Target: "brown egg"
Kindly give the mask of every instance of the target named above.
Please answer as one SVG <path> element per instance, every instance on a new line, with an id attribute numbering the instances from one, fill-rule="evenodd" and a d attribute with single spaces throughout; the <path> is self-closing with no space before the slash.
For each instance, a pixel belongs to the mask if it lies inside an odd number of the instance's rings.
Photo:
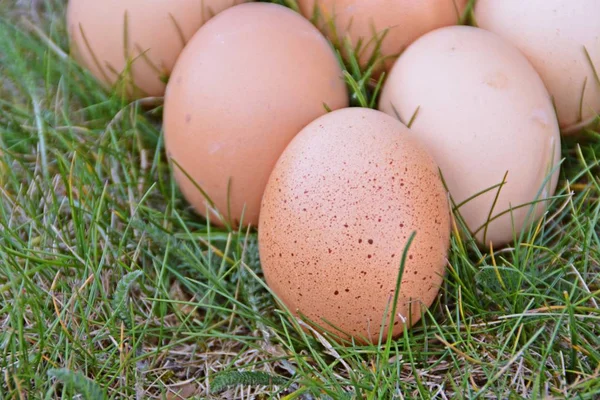
<path id="1" fill-rule="evenodd" d="M 207 194 L 220 214 L 234 226 L 240 223 L 257 225 L 261 198 L 270 173 L 281 153 L 293 137 L 307 124 L 327 111 L 324 103 L 333 110 L 347 106 L 348 97 L 340 66 L 330 45 L 315 27 L 294 11 L 279 5 L 264 3 L 248 3 L 231 8 L 212 19 L 191 40 L 178 61 L 167 89 L 164 119 L 166 148 L 169 155 Z M 208 216 L 206 198 L 178 166 L 174 166 L 175 176 L 184 195 L 200 214 Z M 213 213 L 211 221 L 220 223 Z"/>
<path id="2" fill-rule="evenodd" d="M 361 108 L 348 108 L 329 113 L 308 125 L 290 144 L 280 158 L 271 176 L 264 195 L 259 228 L 259 244 L 262 266 L 268 285 L 291 311 L 305 316 L 315 323 L 343 337 L 351 336 L 361 341 L 377 342 L 383 321 L 387 330 L 391 305 L 403 252 L 412 233 L 417 233 L 409 250 L 397 306 L 397 315 L 393 330 L 395 336 L 403 331 L 403 317 L 409 326 L 418 321 L 425 307 L 430 307 L 437 294 L 443 277 L 449 243 L 450 227 L 448 199 L 435 164 L 430 156 L 408 133 L 408 129 L 396 120 L 378 111 Z"/>
<path id="3" fill-rule="evenodd" d="M 111 87 L 118 82 L 123 84 L 127 94 L 134 97 L 160 96 L 164 94 L 165 84 L 178 56 L 191 36 L 211 17 L 220 11 L 246 0 L 106 0 L 69 0 L 67 12 L 67 21 L 73 55 L 101 81 Z"/>
<path id="4" fill-rule="evenodd" d="M 530 0 L 526 1 L 512 0 L 477 0 L 475 11 L 476 21 L 479 27 L 495 32 L 519 48 L 528 58 L 540 75 L 554 100 L 560 126 L 564 133 L 576 131 L 590 123 L 600 112 L 600 0 L 578 0 L 574 1 L 554 0 Z"/>
<path id="5" fill-rule="evenodd" d="M 376 43 L 383 33 L 388 30 L 381 47 L 381 55 L 389 58 L 385 68 L 389 69 L 393 63 L 393 57 L 397 56 L 412 42 L 425 33 L 440 27 L 457 24 L 461 13 L 467 0 L 372 0 L 368 1 L 360 0 L 298 0 L 301 11 L 307 18 L 317 17 L 317 24 L 331 39 L 335 41 L 348 35 L 354 47 L 361 41 L 360 61 L 365 66 L 374 51 Z M 333 20 L 335 27 L 335 32 L 330 28 Z"/>
<path id="6" fill-rule="evenodd" d="M 536 71 L 519 50 L 493 33 L 473 27 L 456 26 L 439 29 L 421 37 L 406 50 L 394 66 L 382 91 L 379 109 L 393 116 L 397 116 L 407 124 L 412 120 L 410 134 L 423 143 L 440 166 L 444 180 L 467 225 L 479 241 L 487 245 L 491 242 L 497 247 L 509 242 L 532 222 L 545 212 L 548 202 L 544 200 L 553 195 L 557 182 L 561 143 L 557 120 L 549 94 Z M 538 200 L 534 211 L 528 204 Z M 504 186 L 495 186 L 502 184 L 504 175 L 508 173 Z"/>

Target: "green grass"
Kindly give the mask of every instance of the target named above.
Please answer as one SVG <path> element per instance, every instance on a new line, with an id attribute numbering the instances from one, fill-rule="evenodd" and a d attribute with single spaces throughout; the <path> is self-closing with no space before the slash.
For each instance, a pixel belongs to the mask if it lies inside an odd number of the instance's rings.
<path id="1" fill-rule="evenodd" d="M 299 322 L 278 308 L 261 277 L 255 232 L 226 232 L 208 227 L 186 205 L 171 178 L 160 129 L 161 104 L 142 108 L 140 103 L 129 104 L 106 92 L 67 57 L 68 42 L 64 24 L 64 1 L 0 2 L 0 275 L 0 399 L 68 399 L 79 393 L 90 399 L 176 398 L 179 391 L 202 398 L 370 399 L 453 398 L 598 398 L 600 394 L 600 299 L 599 178 L 600 133 L 589 131 L 585 137 L 563 141 L 564 160 L 558 194 L 547 215 L 511 247 L 494 251 L 478 249 L 470 240 L 453 235 L 447 276 L 439 297 L 420 323 L 397 340 L 377 345 L 345 347 L 300 329 Z M 351 62 L 347 63 L 354 104 L 372 105 L 376 84 Z"/>

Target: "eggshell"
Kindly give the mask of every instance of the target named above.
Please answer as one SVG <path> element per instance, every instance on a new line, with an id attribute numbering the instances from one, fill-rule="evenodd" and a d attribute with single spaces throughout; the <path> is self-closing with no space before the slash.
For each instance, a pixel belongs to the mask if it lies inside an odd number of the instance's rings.
<path id="1" fill-rule="evenodd" d="M 340 66 L 330 44 L 311 23 L 290 9 L 275 4 L 259 3 L 248 3 L 231 8 L 212 19 L 193 37 L 178 61 L 167 89 L 164 119 L 166 148 L 168 153 L 212 199 L 216 208 L 232 225 L 245 224 L 257 225 L 261 198 L 270 173 L 283 149 L 301 129 L 313 120 L 326 112 L 325 104 L 333 110 L 347 106 L 348 97 Z M 184 195 L 200 214 L 207 216 L 206 198 L 186 176 L 180 168 L 175 166 L 175 176 Z M 220 223 L 213 214 L 211 222 Z"/>
<path id="2" fill-rule="evenodd" d="M 313 322 L 343 337 L 351 336 L 361 341 L 377 342 L 383 320 L 389 324 L 389 312 L 403 252 L 412 233 L 417 233 L 409 250 L 396 312 L 406 318 L 409 326 L 419 320 L 424 307 L 430 307 L 437 294 L 443 277 L 449 243 L 450 225 L 448 199 L 440 179 L 438 169 L 431 157 L 408 133 L 408 129 L 393 118 L 372 109 L 350 108 L 330 113 L 312 122 L 294 139 L 281 156 L 271 176 L 264 195 L 259 228 L 259 247 L 262 266 L 268 285 L 291 311 L 305 316 Z M 397 316 L 393 329 L 393 335 L 403 332 L 403 322 Z"/>
<path id="3" fill-rule="evenodd" d="M 574 131 L 588 124 L 600 111 L 600 81 L 598 77 L 600 73 L 600 0 L 578 0 L 574 1 L 554 0 L 530 0 L 526 1 L 514 0 L 477 0 L 475 11 L 476 21 L 479 27 L 495 32 L 519 48 L 528 58 L 540 75 L 554 100 L 561 129 L 566 133 Z M 586 57 L 586 48 L 590 58 Z"/>
<path id="4" fill-rule="evenodd" d="M 301 12 L 308 18 L 315 16 L 315 9 L 318 10 L 317 21 L 318 26 L 334 41 L 348 36 L 354 47 L 362 40 L 361 63 L 366 65 L 374 51 L 377 41 L 386 30 L 388 30 L 381 47 L 381 55 L 389 58 L 386 64 L 387 70 L 392 66 L 393 58 L 398 55 L 412 42 L 425 33 L 440 27 L 457 24 L 467 0 L 306 0 L 298 0 Z M 330 28 L 333 20 L 335 27 L 335 32 Z"/>
<path id="5" fill-rule="evenodd" d="M 67 22 L 74 56 L 100 80 L 110 87 L 118 81 L 125 81 L 127 93 L 132 97 L 155 96 L 163 96 L 165 89 L 165 84 L 178 56 L 191 36 L 214 14 L 245 0 L 70 0 L 67 9 Z"/>
<path id="6" fill-rule="evenodd" d="M 531 207 L 522 205 L 537 200 L 534 217 L 539 218 L 545 210 L 548 202 L 543 200 L 552 195 L 557 184 L 560 149 L 560 136 L 556 117 L 549 95 L 540 78 L 526 58 L 513 46 L 494 34 L 474 27 L 457 26 L 439 29 L 424 36 L 411 45 L 395 64 L 382 91 L 379 109 L 408 123 L 414 116 L 410 134 L 421 141 L 433 155 L 441 169 L 443 177 L 456 204 L 460 204 L 483 191 L 487 191 L 461 206 L 459 210 L 467 225 L 480 242 L 498 246 L 513 240 L 513 232 L 519 233 L 532 219 L 527 217 Z M 506 182 L 501 188 L 496 202 L 497 188 L 488 190 L 501 182 L 508 171 Z M 485 227 L 489 217 L 494 220 Z"/>

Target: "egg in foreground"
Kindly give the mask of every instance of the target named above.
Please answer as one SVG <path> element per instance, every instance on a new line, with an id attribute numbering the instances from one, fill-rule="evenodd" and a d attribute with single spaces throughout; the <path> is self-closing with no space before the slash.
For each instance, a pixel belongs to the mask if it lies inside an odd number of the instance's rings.
<path id="1" fill-rule="evenodd" d="M 381 44 L 380 52 L 382 57 L 386 57 L 385 68 L 389 69 L 393 63 L 394 58 L 400 54 L 407 46 L 423 34 L 440 27 L 457 24 L 467 0 L 372 0 L 368 1 L 360 0 L 298 0 L 301 12 L 308 18 L 316 17 L 317 24 L 328 37 L 334 41 L 348 37 L 355 49 L 361 41 L 360 61 L 363 65 L 367 65 L 377 45 L 377 41 L 382 38 L 383 34 L 387 29 L 387 33 Z"/>
<path id="2" fill-rule="evenodd" d="M 600 112 L 600 1 L 590 0 L 567 1 L 561 0 L 530 0 L 526 1 L 512 0 L 477 0 L 474 16 L 479 27 L 496 33 L 520 49 L 533 65 L 541 77 L 554 100 L 561 130 L 566 134 L 579 130 L 592 122 Z"/>
<path id="3" fill-rule="evenodd" d="M 348 97 L 340 66 L 331 46 L 319 31 L 308 21 L 294 11 L 279 5 L 264 3 L 247 3 L 228 9 L 212 19 L 193 37 L 176 64 L 165 98 L 164 131 L 167 154 L 174 162 L 174 174 L 184 196 L 197 211 L 218 225 L 257 225 L 262 195 L 270 173 L 278 158 L 291 139 L 306 125 L 326 112 L 326 106 L 333 110 L 347 106 Z M 211 198 L 211 204 L 197 186 Z"/>
<path id="4" fill-rule="evenodd" d="M 137 0 L 70 0 L 67 9 L 67 24 L 74 56 L 83 65 L 88 68 L 95 77 L 109 87 L 119 83 L 123 86 L 127 95 L 136 98 L 148 96 L 163 96 L 165 89 L 165 84 L 178 57 L 187 42 L 198 29 L 210 18 L 221 11 L 245 0 L 155 0 L 151 1 Z"/>
<path id="5" fill-rule="evenodd" d="M 425 145 L 438 164 L 451 195 L 467 226 L 480 243 L 497 247 L 509 242 L 531 223 L 544 213 L 557 184 L 561 142 L 557 120 L 549 94 L 536 71 L 519 50 L 495 34 L 474 27 L 457 26 L 439 29 L 421 37 L 406 50 L 394 66 L 382 91 L 379 109 L 407 123 L 411 122 L 410 135 Z"/>
<path id="6" fill-rule="evenodd" d="M 292 312 L 303 315 L 316 324 L 344 338 L 350 336 L 362 342 L 377 342 L 383 322 L 385 334 L 390 318 L 385 309 L 390 310 L 403 252 L 412 233 L 417 233 L 409 250 L 398 301 L 397 314 L 392 333 L 396 335 L 402 332 L 405 318 L 408 326 L 417 322 L 425 308 L 430 306 L 436 297 L 443 278 L 449 244 L 450 226 L 448 199 L 435 164 L 430 156 L 401 123 L 381 112 L 360 108 L 348 108 L 329 113 L 308 125 L 290 144 L 282 154 L 269 180 L 263 200 L 259 229 L 259 244 L 261 263 L 268 285 Z"/>

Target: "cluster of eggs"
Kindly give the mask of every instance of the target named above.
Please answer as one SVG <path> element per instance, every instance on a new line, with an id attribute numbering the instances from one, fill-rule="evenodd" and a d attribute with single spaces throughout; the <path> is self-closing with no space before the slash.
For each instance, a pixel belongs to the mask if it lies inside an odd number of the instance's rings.
<path id="1" fill-rule="evenodd" d="M 166 149 L 183 195 L 198 212 L 219 226 L 258 225 L 260 254 L 267 283 L 289 309 L 340 336 L 372 343 L 390 330 L 394 336 L 417 321 L 439 292 L 449 249 L 452 210 L 481 245 L 504 245 L 542 216 L 557 185 L 561 130 L 568 133 L 586 125 L 600 112 L 600 83 L 595 65 L 600 67 L 600 26 L 587 16 L 600 13 L 600 2 L 593 0 L 570 2 L 555 0 L 477 0 L 473 11 L 477 27 L 457 25 L 467 0 L 401 0 L 379 1 L 339 0 L 299 0 L 299 13 L 279 5 L 231 0 L 146 0 L 70 0 L 68 22 L 75 57 L 109 87 L 119 83 L 129 97 L 165 95 L 164 129 Z M 379 101 L 379 111 L 350 106 L 341 65 L 330 42 L 349 37 L 364 66 L 379 52 L 383 59 L 376 74 L 388 72 Z M 397 305 L 391 306 L 401 259 L 405 265 Z"/>

